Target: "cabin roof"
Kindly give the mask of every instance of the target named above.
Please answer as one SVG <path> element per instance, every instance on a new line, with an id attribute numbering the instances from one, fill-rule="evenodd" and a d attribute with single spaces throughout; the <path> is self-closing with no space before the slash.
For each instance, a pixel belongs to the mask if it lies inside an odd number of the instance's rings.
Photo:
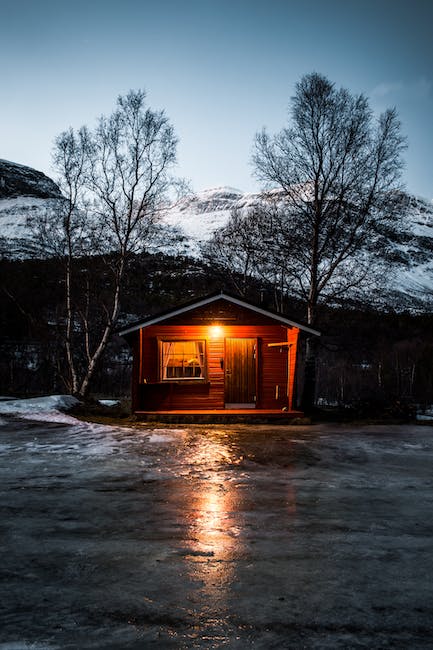
<path id="1" fill-rule="evenodd" d="M 320 336 L 320 332 L 306 325 L 299 323 L 287 318 L 281 314 L 264 309 L 261 307 L 225 293 L 219 293 L 206 296 L 178 306 L 143 319 L 123 329 L 118 331 L 118 335 L 124 336 L 142 328 L 162 322 L 169 319 L 189 312 L 200 307 L 205 306 L 217 301 L 222 300 L 244 308 L 261 315 L 268 317 L 289 327 L 296 327 L 305 332 L 315 335 Z"/>

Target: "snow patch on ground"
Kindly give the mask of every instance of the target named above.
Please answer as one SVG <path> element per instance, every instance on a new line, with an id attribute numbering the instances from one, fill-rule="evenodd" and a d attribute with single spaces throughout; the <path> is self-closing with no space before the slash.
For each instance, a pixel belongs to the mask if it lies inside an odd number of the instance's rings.
<path id="1" fill-rule="evenodd" d="M 416 420 L 419 421 L 424 421 L 433 422 L 433 405 L 427 405 L 423 406 L 418 406 L 416 414 Z"/>
<path id="2" fill-rule="evenodd" d="M 79 404 L 79 400 L 72 396 L 68 395 L 53 395 L 27 399 L 13 399 L 0 401 L 0 414 L 15 414 L 26 415 L 45 414 L 50 415 L 62 410 L 67 410 Z"/>
<path id="3" fill-rule="evenodd" d="M 118 405 L 120 402 L 119 400 L 107 399 L 101 399 L 97 401 L 99 402 L 98 403 L 104 406 L 110 407 Z"/>
<path id="4" fill-rule="evenodd" d="M 48 645 L 44 640 L 44 643 L 35 643 L 32 641 L 13 641 L 10 643 L 0 643 L 0 650 L 55 650 L 61 646 L 55 645 Z"/>
<path id="5" fill-rule="evenodd" d="M 21 417 L 20 418 L 34 421 L 45 422 L 49 423 L 71 425 L 75 425 L 81 421 L 77 419 L 60 411 L 54 410 L 48 410 L 41 412 L 30 412 L 26 413 L 21 412 L 17 414 Z"/>
<path id="6" fill-rule="evenodd" d="M 79 403 L 77 399 L 68 395 L 54 395 L 28 399 L 7 399 L 0 402 L 0 414 L 7 417 L 0 417 L 0 427 L 8 424 L 7 416 L 13 416 L 25 420 L 50 424 L 68 425 L 68 434 L 63 443 L 56 444 L 48 443 L 45 438 L 36 437 L 32 440 L 23 442 L 17 435 L 17 450 L 24 445 L 27 453 L 37 454 L 43 451 L 48 453 L 59 454 L 64 453 L 100 457 L 119 453 L 124 444 L 142 447 L 147 444 L 155 445 L 171 443 L 186 434 L 186 430 L 178 429 L 137 427 L 132 428 L 127 426 L 107 425 L 83 421 L 63 412 Z M 117 404 L 118 400 L 103 400 L 101 401 Z"/>
<path id="7" fill-rule="evenodd" d="M 72 397 L 72 395 L 47 395 L 43 397 L 33 397 L 29 399 L 16 399 L 2 400 L 0 403 L 0 413 L 7 414 L 20 413 L 48 412 L 60 410 L 67 410 L 80 403 L 79 402 L 76 397 Z"/>
<path id="8" fill-rule="evenodd" d="M 429 421 L 433 422 L 433 410 L 429 410 L 431 411 L 426 411 L 422 413 L 418 413 L 416 417 L 417 421 Z"/>

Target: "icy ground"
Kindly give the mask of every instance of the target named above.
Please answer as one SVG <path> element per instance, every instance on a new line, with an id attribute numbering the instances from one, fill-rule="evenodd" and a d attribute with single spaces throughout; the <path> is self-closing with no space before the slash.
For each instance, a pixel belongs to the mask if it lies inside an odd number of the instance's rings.
<path id="1" fill-rule="evenodd" d="M 433 427 L 255 426 L 160 428 L 119 428 L 79 422 L 45 400 L 25 420 L 15 404 L 0 401 L 0 495 L 2 552 L 0 562 L 0 650 L 36 649 L 251 648 L 261 649 L 433 648 L 433 473 Z"/>

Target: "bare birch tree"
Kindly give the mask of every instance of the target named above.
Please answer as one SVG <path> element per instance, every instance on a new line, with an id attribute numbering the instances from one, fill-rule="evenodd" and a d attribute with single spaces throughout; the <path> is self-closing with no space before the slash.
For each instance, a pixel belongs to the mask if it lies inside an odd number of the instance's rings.
<path id="1" fill-rule="evenodd" d="M 402 167 L 401 156 L 404 144 L 396 111 L 391 108 L 374 120 L 367 98 L 362 95 L 351 95 L 347 89 L 338 89 L 322 75 L 312 73 L 303 77 L 296 87 L 296 92 L 291 103 L 291 125 L 272 137 L 264 130 L 256 136 L 253 160 L 257 177 L 269 187 L 279 188 L 283 192 L 290 227 L 276 233 L 278 238 L 284 238 L 288 262 L 300 292 L 305 298 L 308 325 L 316 326 L 318 302 L 325 293 L 343 293 L 363 280 L 369 266 L 371 253 L 384 220 L 392 216 L 396 208 L 397 190 Z M 304 408 L 310 408 L 314 400 L 315 384 L 315 349 L 311 339 L 307 348 Z"/>
<path id="2" fill-rule="evenodd" d="M 173 129 L 164 113 L 146 107 L 144 91 L 130 91 L 127 95 L 118 97 L 116 108 L 109 117 L 101 116 L 94 131 L 84 127 L 76 133 L 72 128 L 59 135 L 55 142 L 53 159 L 60 187 L 64 196 L 55 215 L 47 215 L 34 226 L 45 249 L 49 249 L 62 260 L 64 270 L 65 308 L 63 338 L 66 367 L 63 378 L 70 392 L 84 398 L 87 394 L 96 368 L 107 346 L 119 316 L 123 282 L 128 261 L 131 255 L 147 249 L 157 233 L 159 213 L 173 181 L 169 173 L 175 161 L 177 141 Z"/>

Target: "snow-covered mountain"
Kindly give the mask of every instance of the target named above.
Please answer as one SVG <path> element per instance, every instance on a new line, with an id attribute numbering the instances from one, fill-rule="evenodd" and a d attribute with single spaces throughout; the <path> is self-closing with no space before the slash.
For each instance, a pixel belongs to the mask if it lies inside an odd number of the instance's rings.
<path id="1" fill-rule="evenodd" d="M 52 211 L 62 196 L 59 188 L 54 181 L 41 172 L 29 167 L 12 162 L 0 159 L 0 240 L 2 253 L 11 258 L 24 257 L 32 250 L 31 233 L 28 226 L 28 220 Z"/>
<path id="2" fill-rule="evenodd" d="M 396 267 L 387 289 L 389 301 L 403 309 L 425 304 L 427 300 L 431 305 L 433 294 L 433 202 L 422 198 L 408 195 L 402 195 L 402 201 L 409 203 L 405 219 L 406 225 L 395 240 L 391 242 L 394 257 L 399 259 L 400 264 Z M 244 193 L 236 189 L 224 187 L 205 190 L 191 197 L 185 198 L 168 210 L 164 218 L 169 224 L 183 229 L 191 243 L 191 250 L 194 255 L 199 255 L 199 244 L 208 240 L 216 229 L 226 224 L 233 209 L 248 210 L 260 202 L 260 194 Z"/>
<path id="3" fill-rule="evenodd" d="M 199 244 L 208 240 L 215 230 L 226 224 L 233 208 L 245 210 L 259 202 L 259 194 L 249 193 L 244 193 L 240 190 L 229 187 L 218 187 L 204 190 L 196 194 L 183 198 L 168 208 L 163 217 L 164 222 L 181 229 L 192 244 L 191 248 L 194 255 L 198 255 Z"/>
<path id="4" fill-rule="evenodd" d="M 410 296 L 416 300 L 427 301 L 431 306 L 433 302 L 433 201 L 428 201 L 422 198 L 412 196 L 408 196 L 409 205 L 406 220 L 406 227 L 398 242 L 393 242 L 396 252 L 404 263 L 404 268 L 399 269 L 393 281 L 393 290 L 402 295 Z"/>
<path id="5" fill-rule="evenodd" d="M 31 246 L 31 231 L 28 226 L 28 220 L 53 209 L 62 196 L 56 184 L 44 175 L 30 168 L 0 160 L 0 236 L 2 240 L 4 253 L 11 257 L 23 257 Z M 396 257 L 403 263 L 395 273 L 388 289 L 403 309 L 428 299 L 431 303 L 433 292 L 433 202 L 412 196 L 406 196 L 409 205 L 406 228 L 396 241 L 392 242 Z M 180 228 L 184 232 L 189 243 L 189 253 L 195 257 L 199 256 L 200 243 L 208 240 L 216 229 L 226 224 L 233 209 L 248 210 L 260 201 L 259 194 L 247 193 L 228 187 L 219 187 L 205 190 L 180 200 L 166 210 L 163 216 L 164 223 Z"/>

